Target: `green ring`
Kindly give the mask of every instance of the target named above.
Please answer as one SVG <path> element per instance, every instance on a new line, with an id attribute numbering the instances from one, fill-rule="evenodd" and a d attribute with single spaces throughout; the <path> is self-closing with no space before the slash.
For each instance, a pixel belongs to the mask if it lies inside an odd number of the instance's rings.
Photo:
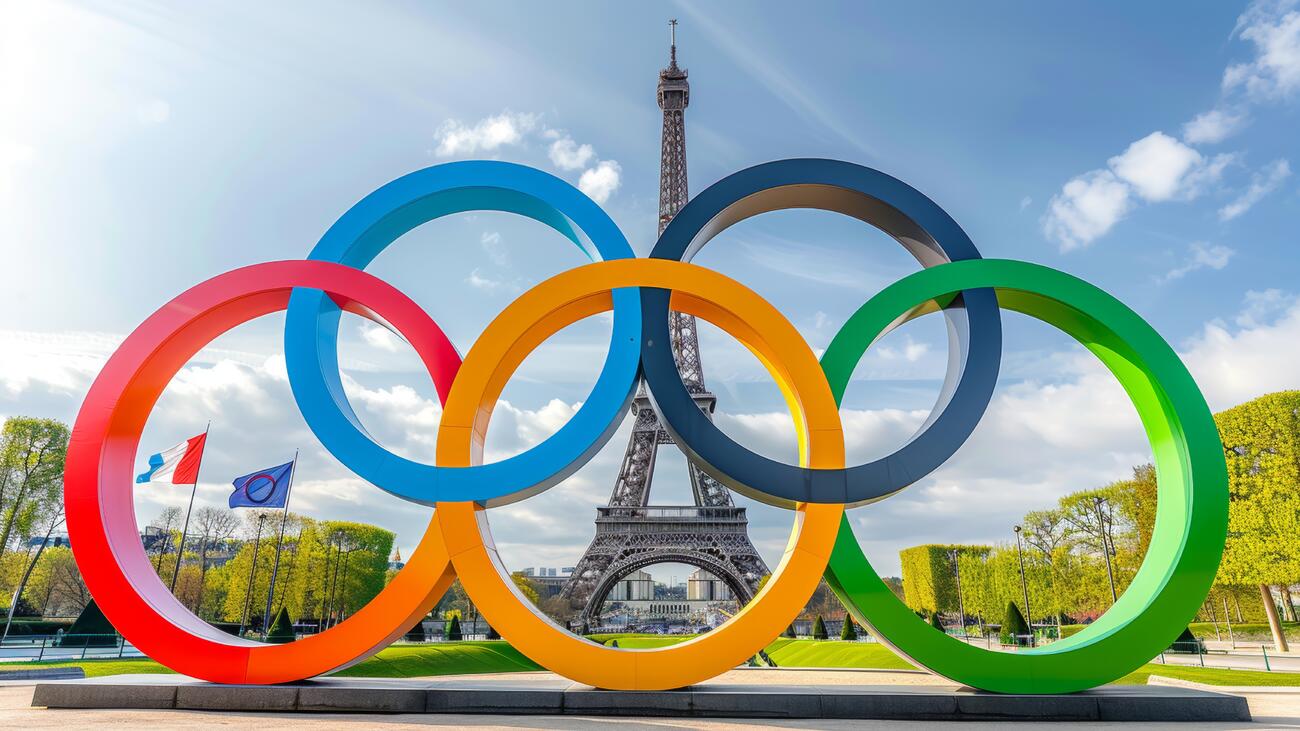
<path id="1" fill-rule="evenodd" d="M 856 311 L 830 344 L 821 362 L 838 404 L 856 365 L 869 345 L 893 328 L 952 299 L 961 290 L 996 288 L 1000 306 L 1037 318 L 1068 333 L 1095 354 L 1118 379 L 1136 407 L 1152 447 L 1157 475 L 1157 515 L 1149 550 L 1131 585 L 1110 609 L 1080 633 L 1047 646 L 1009 653 L 981 649 L 941 633 L 922 621 L 887 588 L 863 554 L 847 518 L 842 521 L 826 574 L 827 582 L 856 619 L 868 626 L 876 637 L 913 663 L 957 682 L 987 691 L 1037 694 L 1071 692 L 1099 686 L 1131 672 L 1164 651 L 1194 617 L 1213 583 L 1226 538 L 1228 510 L 1228 479 L 1222 444 L 1211 412 L 1194 380 L 1172 348 L 1138 315 L 1104 291 L 1060 271 L 1025 262 L 983 259 L 944 264 L 919 271 L 887 287 Z"/>

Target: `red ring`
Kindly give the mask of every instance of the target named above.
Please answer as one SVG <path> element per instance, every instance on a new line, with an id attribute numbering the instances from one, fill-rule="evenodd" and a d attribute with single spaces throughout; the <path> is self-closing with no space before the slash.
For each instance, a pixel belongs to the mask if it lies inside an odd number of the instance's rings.
<path id="1" fill-rule="evenodd" d="M 461 359 L 442 331 L 422 309 L 392 286 L 358 269 L 320 261 L 284 261 L 259 264 L 231 271 L 194 286 L 158 310 L 125 339 L 93 383 L 75 422 L 65 466 L 65 499 L 69 540 L 90 592 L 110 622 L 134 646 L 162 664 L 184 674 L 218 683 L 284 683 L 333 671 L 371 655 L 397 638 L 431 609 L 452 582 L 453 571 L 433 520 L 409 562 L 372 601 L 334 629 L 281 646 L 254 642 L 218 630 L 189 611 L 160 580 L 141 545 L 134 510 L 132 472 L 141 431 L 164 388 L 187 361 L 216 336 L 255 317 L 285 309 L 294 286 L 325 290 L 347 310 L 391 324 L 409 340 L 431 374 L 440 395 L 450 387 Z"/>

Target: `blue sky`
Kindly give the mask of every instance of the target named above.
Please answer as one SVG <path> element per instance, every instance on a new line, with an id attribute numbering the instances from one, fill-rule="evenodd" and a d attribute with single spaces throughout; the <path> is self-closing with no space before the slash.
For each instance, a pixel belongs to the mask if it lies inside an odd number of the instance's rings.
<path id="1" fill-rule="evenodd" d="M 368 191 L 408 171 L 456 159 L 484 157 L 534 164 L 579 185 L 603 203 L 641 254 L 654 243 L 660 120 L 653 87 L 667 56 L 666 19 L 680 17 L 679 52 L 693 85 L 687 136 L 692 191 L 751 164 L 791 156 L 829 156 L 876 167 L 918 187 L 951 213 L 987 256 L 1034 260 L 1085 277 L 1128 302 L 1180 350 L 1216 410 L 1270 390 L 1296 387 L 1300 337 L 1295 224 L 1299 213 L 1300 15 L 1294 2 L 1180 4 L 1176 17 L 1160 5 L 1003 3 L 995 6 L 801 3 L 798 13 L 774 4 L 277 4 L 167 5 L 137 2 L 15 5 L 0 35 L 0 215 L 6 223 L 0 285 L 10 304 L 0 316 L 0 414 L 33 413 L 71 420 L 90 380 L 117 339 L 183 288 L 240 264 L 302 257 L 333 220 Z M 897 549 L 925 541 L 1005 541 L 1017 515 L 1117 477 L 1147 456 L 1136 418 L 1119 389 L 1068 341 L 1043 325 L 1009 315 L 1003 377 L 986 421 L 949 465 L 897 498 L 854 512 L 864 545 L 885 572 L 897 570 Z M 297 507 L 319 517 L 363 517 L 392 528 L 407 547 L 428 514 L 360 483 L 319 448 L 293 407 L 280 363 L 280 318 L 268 317 L 225 335 L 192 362 L 161 401 L 145 435 L 142 458 L 215 422 L 200 500 L 220 504 L 228 478 L 305 450 Z M 831 214 L 801 211 L 765 215 L 728 230 L 696 259 L 751 285 L 775 303 L 818 349 L 869 294 L 917 266 L 881 233 Z M 437 221 L 411 233 L 369 268 L 426 307 L 465 353 L 489 319 L 526 287 L 583 261 L 578 251 L 538 224 L 487 212 Z M 887 338 L 863 362 L 845 405 L 851 457 L 886 454 L 924 420 L 946 361 L 942 323 L 922 320 Z M 351 320 L 343 327 L 345 368 L 362 420 L 389 448 L 430 459 L 439 408 L 413 354 L 382 332 Z M 497 458 L 526 448 L 562 423 L 594 381 L 609 323 L 596 318 L 563 332 L 529 359 L 506 391 L 488 441 Z M 511 566 L 572 564 L 593 531 L 587 516 L 607 498 L 626 437 L 622 431 L 571 483 L 493 514 L 494 531 Z M 704 326 L 704 365 L 725 429 L 763 453 L 790 458 L 794 444 L 775 388 L 743 349 Z M 753 538 L 771 559 L 779 553 L 789 515 L 754 505 Z M 680 455 L 660 459 L 658 502 L 688 499 Z M 140 522 L 188 496 L 152 486 L 137 493 Z"/>

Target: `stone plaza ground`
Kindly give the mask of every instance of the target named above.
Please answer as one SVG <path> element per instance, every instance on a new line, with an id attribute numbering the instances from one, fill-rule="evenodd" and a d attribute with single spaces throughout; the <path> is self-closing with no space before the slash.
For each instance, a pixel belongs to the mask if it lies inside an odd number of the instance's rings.
<path id="1" fill-rule="evenodd" d="M 523 728 L 690 728 L 727 729 L 748 727 L 842 729 L 854 728 L 913 727 L 993 728 L 1005 726 L 1005 721 L 883 721 L 808 719 L 744 719 L 592 717 L 577 715 L 519 715 L 399 713 L 377 715 L 348 713 L 247 713 L 213 710 L 60 710 L 31 707 L 34 684 L 17 682 L 0 687 L 0 728 L 83 728 L 92 724 L 122 727 L 187 728 L 243 727 L 254 724 L 273 725 L 278 728 L 356 728 L 380 725 L 386 728 L 425 727 Z M 826 670 L 735 670 L 703 685 L 742 687 L 762 695 L 776 695 L 794 686 L 835 691 L 836 686 L 852 692 L 852 686 L 889 687 L 901 694 L 915 693 L 923 695 L 957 690 L 951 683 L 924 673 L 906 672 Z M 1227 729 L 1246 728 L 1300 728 L 1300 688 L 1213 688 L 1214 692 L 1244 696 L 1249 704 L 1254 722 L 1102 723 L 1096 721 L 1052 724 L 1056 728 L 1094 728 L 1100 725 L 1133 728 Z M 566 682 L 548 672 L 501 675 L 459 676 L 454 683 L 489 687 L 496 684 L 538 689 L 553 688 Z"/>

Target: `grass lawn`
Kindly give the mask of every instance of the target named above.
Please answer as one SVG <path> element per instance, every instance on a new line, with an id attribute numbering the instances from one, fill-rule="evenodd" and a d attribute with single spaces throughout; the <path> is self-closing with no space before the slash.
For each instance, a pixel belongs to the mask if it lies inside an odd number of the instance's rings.
<path id="1" fill-rule="evenodd" d="M 364 677 L 409 677 L 477 673 L 498 673 L 540 670 L 538 666 L 504 641 L 468 641 L 419 645 L 395 645 L 380 651 L 375 656 L 335 674 L 339 676 Z"/>
<path id="2" fill-rule="evenodd" d="M 463 641 L 465 642 L 391 646 L 365 661 L 337 674 L 341 676 L 399 678 L 458 674 L 531 671 L 542 669 L 503 641 Z M 914 668 L 881 644 L 778 638 L 765 649 L 779 667 L 829 667 L 897 670 Z M 1144 685 L 1152 674 L 1213 685 L 1262 686 L 1300 686 L 1300 673 L 1270 672 L 1191 667 L 1150 663 L 1118 680 L 1115 684 Z M 82 667 L 89 677 L 142 673 L 167 673 L 172 672 L 153 661 L 141 658 L 31 663 L 0 663 L 0 670 L 36 667 Z M 686 640 L 691 636 L 618 636 L 620 648 L 660 648 Z"/>
<path id="3" fill-rule="evenodd" d="M 335 674 L 341 676 L 364 677 L 416 677 L 453 674 L 533 671 L 541 668 L 503 641 L 465 641 L 461 642 L 418 645 L 396 645 L 386 648 L 370 658 Z M 141 673 L 168 673 L 173 672 L 150 659 L 87 660 L 83 661 L 0 663 L 0 670 L 36 667 L 82 667 L 88 677 Z"/>
<path id="4" fill-rule="evenodd" d="M 823 641 L 804 639 L 779 638 L 767 647 L 766 651 L 778 667 L 820 667 L 890 669 L 916 669 L 912 665 L 900 658 L 886 647 L 880 644 L 839 641 Z"/>
<path id="5" fill-rule="evenodd" d="M 1177 666 L 1154 663 L 1148 663 L 1141 668 L 1117 680 L 1113 684 L 1128 685 L 1145 685 L 1150 675 L 1157 675 L 1212 685 L 1233 686 L 1300 686 L 1300 673 L 1288 672 L 1272 672 Z"/>
<path id="6" fill-rule="evenodd" d="M 55 668 L 78 667 L 83 668 L 87 677 L 96 677 L 127 674 L 169 674 L 173 672 L 156 662 L 143 658 L 129 659 L 93 659 L 72 661 L 0 663 L 0 670 L 18 670 L 30 668 Z"/>

